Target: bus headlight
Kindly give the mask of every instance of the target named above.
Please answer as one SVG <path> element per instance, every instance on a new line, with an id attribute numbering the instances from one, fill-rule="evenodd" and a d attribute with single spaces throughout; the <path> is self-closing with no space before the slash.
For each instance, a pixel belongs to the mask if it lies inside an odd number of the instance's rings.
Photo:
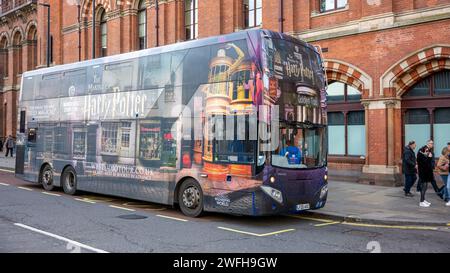
<path id="1" fill-rule="evenodd" d="M 283 201 L 282 195 L 281 191 L 278 190 L 268 186 L 261 186 L 261 188 L 264 192 L 270 196 L 276 201 L 280 203 L 284 202 Z"/>
<path id="2" fill-rule="evenodd" d="M 272 176 L 270 178 L 270 182 L 273 183 L 274 183 L 276 179 L 274 178 L 276 177 Z"/>
<path id="3" fill-rule="evenodd" d="M 324 180 L 327 181 L 328 179 L 328 177 L 325 173 L 324 178 Z"/>
<path id="4" fill-rule="evenodd" d="M 328 186 L 326 185 L 324 186 L 323 186 L 320 192 L 320 199 L 323 199 L 326 195 L 328 191 Z"/>

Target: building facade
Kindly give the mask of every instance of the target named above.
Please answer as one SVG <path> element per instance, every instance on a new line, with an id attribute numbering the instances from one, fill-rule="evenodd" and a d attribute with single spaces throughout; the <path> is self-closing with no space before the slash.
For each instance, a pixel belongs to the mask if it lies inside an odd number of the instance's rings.
<path id="1" fill-rule="evenodd" d="M 0 3 L 0 139 L 10 134 L 15 135 L 17 122 L 17 108 L 18 92 L 20 88 L 21 75 L 23 71 L 35 69 L 37 65 L 37 6 L 35 0 L 1 0 Z"/>
<path id="2" fill-rule="evenodd" d="M 3 76 L 7 68 L 7 75 L 0 84 L 3 98 L 10 96 L 14 101 L 21 70 L 47 65 L 46 47 L 49 40 L 51 65 L 67 63 L 169 44 L 187 40 L 229 33 L 248 28 L 262 28 L 285 32 L 321 47 L 325 61 L 328 79 L 329 157 L 330 175 L 335 178 L 374 184 L 397 185 L 401 183 L 401 157 L 403 146 L 410 140 L 416 140 L 419 146 L 424 145 L 427 139 L 435 139 L 437 155 L 449 140 L 450 121 L 450 0 L 158 0 L 67 0 L 48 0 L 42 2 L 50 5 L 50 39 L 47 38 L 47 7 L 31 3 L 31 13 L 26 21 L 17 13 L 0 12 L 0 47 L 2 51 Z M 7 133 L 15 131 L 16 110 L 2 105 L 2 125 Z M 30 35 L 30 29 L 36 29 L 36 36 Z M 15 39 L 18 32 L 22 39 Z M 15 21 L 20 28 L 14 28 Z"/>

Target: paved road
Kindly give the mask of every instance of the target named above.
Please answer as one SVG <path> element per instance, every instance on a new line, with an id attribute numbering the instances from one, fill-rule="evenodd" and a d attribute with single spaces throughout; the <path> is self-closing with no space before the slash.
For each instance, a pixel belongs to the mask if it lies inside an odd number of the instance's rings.
<path id="1" fill-rule="evenodd" d="M 328 219 L 319 219 L 302 216 L 283 216 L 258 218 L 208 214 L 200 218 L 193 219 L 184 217 L 178 210 L 166 206 L 86 193 L 74 197 L 65 195 L 60 189 L 46 194 L 39 185 L 30 184 L 17 179 L 11 174 L 0 172 L 0 252 L 192 252 L 368 252 L 368 243 L 374 241 L 379 243 L 382 252 L 450 252 L 450 231 L 448 227 L 379 226 L 356 223 L 334 222 Z"/>

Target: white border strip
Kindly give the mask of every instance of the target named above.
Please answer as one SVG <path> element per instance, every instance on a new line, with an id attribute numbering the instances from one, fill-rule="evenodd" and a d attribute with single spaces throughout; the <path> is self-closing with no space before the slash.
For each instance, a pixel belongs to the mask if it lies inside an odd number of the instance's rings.
<path id="1" fill-rule="evenodd" d="M 61 236 L 44 231 L 38 229 L 19 223 L 14 223 L 14 225 L 42 234 L 59 240 L 64 241 L 69 243 L 80 247 L 85 249 L 93 251 L 99 253 L 107 253 L 109 252 L 99 249 L 80 243 Z"/>

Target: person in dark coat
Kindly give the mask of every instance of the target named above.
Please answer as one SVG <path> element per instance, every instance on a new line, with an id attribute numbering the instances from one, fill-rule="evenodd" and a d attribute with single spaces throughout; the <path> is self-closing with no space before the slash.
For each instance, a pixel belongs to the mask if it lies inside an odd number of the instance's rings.
<path id="1" fill-rule="evenodd" d="M 416 176 L 417 171 L 416 166 L 416 156 L 414 151 L 416 147 L 416 145 L 415 141 L 410 141 L 406 147 L 405 148 L 403 154 L 402 168 L 405 178 L 405 183 L 404 188 L 405 196 L 413 196 L 413 195 L 410 191 L 411 188 L 414 184 L 417 179 L 417 174 Z"/>
<path id="2" fill-rule="evenodd" d="M 439 188 L 433 174 L 433 178 L 430 182 L 436 194 L 442 199 L 443 199 L 444 191 L 444 187 Z M 427 146 L 432 155 L 432 163 L 433 171 L 436 166 L 436 162 L 434 152 L 434 144 L 433 140 L 429 140 L 426 145 Z M 419 182 L 417 185 L 417 191 L 420 192 L 421 192 L 420 185 L 421 187 L 421 185 L 420 181 Z M 419 176 L 419 181 L 420 179 L 420 177 Z"/>
<path id="3" fill-rule="evenodd" d="M 0 138 L 0 152 L 3 152 L 3 147 L 4 145 L 3 140 L 4 139 Z"/>
<path id="4" fill-rule="evenodd" d="M 425 200 L 425 194 L 428 186 L 428 182 L 432 183 L 431 182 L 434 178 L 434 173 L 433 162 L 434 156 L 429 147 L 425 146 L 418 151 L 417 156 L 418 170 L 420 181 L 421 196 L 419 206 L 424 207 L 428 207 L 432 204 Z"/>

